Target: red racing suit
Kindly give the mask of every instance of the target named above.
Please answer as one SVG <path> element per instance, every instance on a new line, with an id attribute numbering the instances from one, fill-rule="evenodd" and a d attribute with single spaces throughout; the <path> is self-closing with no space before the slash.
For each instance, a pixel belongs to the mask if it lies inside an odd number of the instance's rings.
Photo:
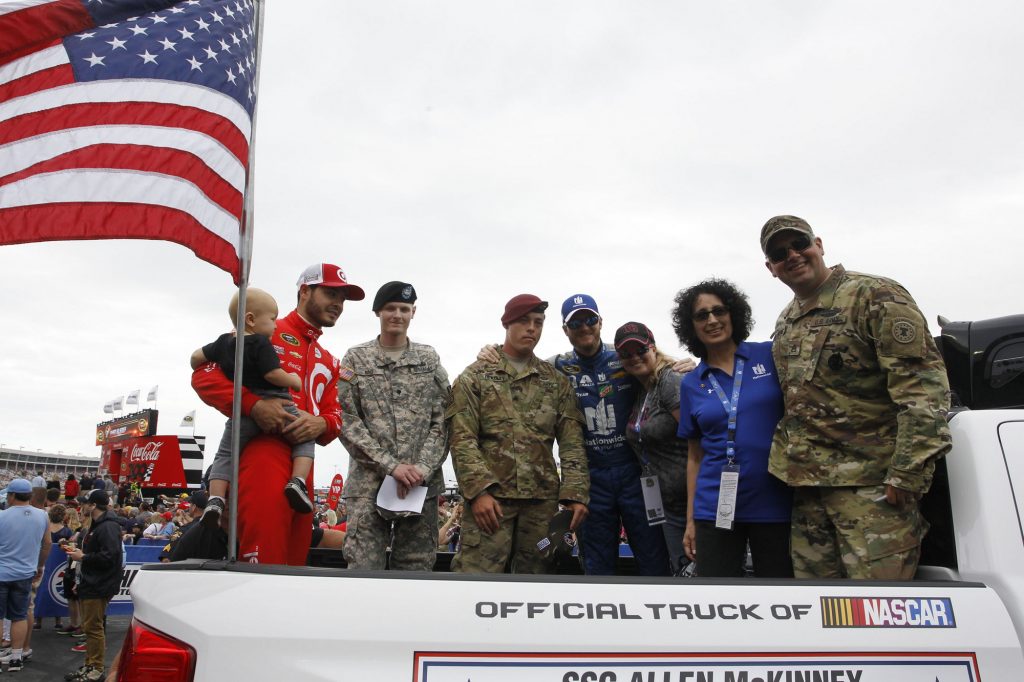
<path id="1" fill-rule="evenodd" d="M 251 440 L 239 460 L 238 499 L 239 560 L 254 563 L 305 565 L 312 533 L 312 514 L 300 514 L 292 510 L 283 491 L 292 469 L 290 444 L 278 435 L 264 434 Z M 296 408 L 326 419 L 327 429 L 316 441 L 325 446 L 337 437 L 341 429 L 341 411 L 338 400 L 337 385 L 340 362 L 317 343 L 322 330 L 306 322 L 295 310 L 278 323 L 271 340 L 284 371 L 297 373 L 303 380 L 302 395 L 291 392 Z M 195 370 L 192 376 L 192 386 L 203 401 L 226 415 L 231 415 L 233 384 L 215 363 L 208 363 Z M 242 413 L 246 416 L 261 397 L 242 388 Z M 313 491 L 313 470 L 306 481 L 308 490 Z"/>

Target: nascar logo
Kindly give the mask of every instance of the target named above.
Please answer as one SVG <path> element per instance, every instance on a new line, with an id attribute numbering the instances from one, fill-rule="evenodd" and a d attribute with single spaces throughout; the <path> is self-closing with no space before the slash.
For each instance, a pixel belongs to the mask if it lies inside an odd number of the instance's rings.
<path id="1" fill-rule="evenodd" d="M 955 628 L 956 623 L 950 598 L 899 598 L 821 597 L 822 626 L 828 628 L 863 627 L 913 627 L 917 628 L 932 627 Z"/>

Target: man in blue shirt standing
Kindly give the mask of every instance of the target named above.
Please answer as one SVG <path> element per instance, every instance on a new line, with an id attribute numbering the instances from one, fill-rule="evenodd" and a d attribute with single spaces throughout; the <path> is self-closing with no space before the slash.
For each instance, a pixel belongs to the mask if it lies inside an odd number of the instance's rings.
<path id="1" fill-rule="evenodd" d="M 40 578 L 51 546 L 47 514 L 40 509 L 31 506 L 32 486 L 27 479 L 14 479 L 7 488 L 7 509 L 0 513 L 0 619 L 8 618 L 11 622 L 11 649 L 0 651 L 0 664 L 6 665 L 9 671 L 21 670 L 23 665 L 23 643 L 28 632 L 27 615 L 32 582 Z"/>

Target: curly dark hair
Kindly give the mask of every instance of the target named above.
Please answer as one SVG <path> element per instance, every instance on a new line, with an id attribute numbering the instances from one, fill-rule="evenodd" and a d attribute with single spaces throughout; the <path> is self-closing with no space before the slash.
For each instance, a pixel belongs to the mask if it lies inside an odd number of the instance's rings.
<path id="1" fill-rule="evenodd" d="M 729 310 L 732 324 L 732 338 L 738 344 L 747 339 L 754 325 L 751 308 L 747 296 L 732 283 L 723 279 L 709 279 L 678 292 L 674 300 L 676 305 L 672 312 L 673 327 L 681 345 L 685 346 L 692 354 L 701 359 L 707 359 L 707 349 L 696 334 L 693 318 L 693 307 L 698 297 L 702 294 L 716 295 Z"/>

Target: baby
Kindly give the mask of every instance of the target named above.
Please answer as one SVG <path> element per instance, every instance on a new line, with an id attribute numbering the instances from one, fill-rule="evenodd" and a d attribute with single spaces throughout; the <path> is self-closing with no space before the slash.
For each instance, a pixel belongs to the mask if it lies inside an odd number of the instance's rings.
<path id="1" fill-rule="evenodd" d="M 280 361 L 270 339 L 276 328 L 278 308 L 275 298 L 260 289 L 248 288 L 244 333 L 242 385 L 262 397 L 290 399 L 289 389 L 300 392 L 302 388 L 302 380 L 297 374 L 285 372 L 280 366 Z M 225 499 L 231 478 L 231 422 L 229 418 L 210 472 L 209 499 L 201 521 L 207 527 L 216 528 L 226 506 Z M 284 490 L 292 508 L 300 512 L 313 512 L 313 506 L 306 490 L 305 481 L 312 467 L 315 442 L 309 441 L 292 446 L 292 476 Z M 193 370 L 208 362 L 216 362 L 228 378 L 234 379 L 236 334 L 226 332 L 215 341 L 193 352 L 190 361 Z M 243 451 L 247 443 L 262 431 L 250 417 L 241 417 L 239 451 Z M 232 322 L 237 318 L 238 296 L 237 291 L 228 306 Z M 298 417 L 298 409 L 290 403 L 284 407 L 290 413 Z"/>

